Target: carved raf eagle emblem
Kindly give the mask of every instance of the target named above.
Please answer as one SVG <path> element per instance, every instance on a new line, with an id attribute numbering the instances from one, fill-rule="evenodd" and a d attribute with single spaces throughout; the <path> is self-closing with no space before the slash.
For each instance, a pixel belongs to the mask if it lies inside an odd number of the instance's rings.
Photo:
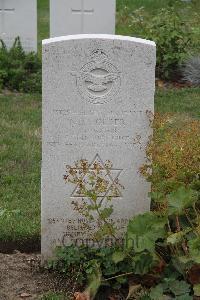
<path id="1" fill-rule="evenodd" d="M 109 60 L 107 56 L 104 51 L 100 50 L 95 50 L 90 57 L 89 62 L 84 65 L 81 69 L 77 77 L 77 87 L 81 96 L 85 99 L 92 104 L 103 104 L 108 102 L 112 100 L 119 89 L 121 84 L 120 72 L 118 70 Z"/>
<path id="2" fill-rule="evenodd" d="M 88 73 L 85 78 L 85 82 L 90 83 L 90 85 L 88 85 L 88 89 L 92 91 L 93 92 L 103 92 L 109 89 L 109 84 L 113 84 L 111 83 L 118 78 L 118 74 L 98 75 L 92 73 Z"/>

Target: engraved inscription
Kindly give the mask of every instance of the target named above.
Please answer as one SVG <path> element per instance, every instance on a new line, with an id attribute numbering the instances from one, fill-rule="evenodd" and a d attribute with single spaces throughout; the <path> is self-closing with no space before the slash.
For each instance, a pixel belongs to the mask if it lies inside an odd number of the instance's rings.
<path id="1" fill-rule="evenodd" d="M 83 245 L 92 247 L 96 247 L 113 246 L 117 243 L 118 244 L 123 244 L 123 238 L 116 239 L 115 241 L 112 237 L 108 237 L 102 240 L 97 241 L 92 238 L 92 232 L 97 229 L 97 224 L 90 223 L 87 219 L 81 218 L 75 219 L 55 217 L 56 218 L 47 218 L 48 226 L 56 226 L 59 224 L 63 224 L 63 231 L 61 234 L 61 236 L 54 239 L 53 242 L 54 245 L 59 245 L 66 246 L 69 244 L 69 240 L 75 245 L 79 246 Z M 125 231 L 129 221 L 129 219 L 125 217 L 124 218 L 108 219 L 108 222 L 114 222 L 117 231 L 120 232 Z M 88 224 L 86 228 L 85 224 Z"/>
<path id="2" fill-rule="evenodd" d="M 102 50 L 98 49 L 92 53 L 91 58 L 90 56 L 90 61 L 81 68 L 80 73 L 77 77 L 77 87 L 81 96 L 91 104 L 103 104 L 108 102 L 112 100 L 114 96 L 119 90 L 121 83 L 120 73 L 116 67 L 110 63 L 108 57 Z"/>
<path id="3" fill-rule="evenodd" d="M 65 108 L 67 109 L 55 109 L 51 112 L 54 114 L 58 124 L 64 124 L 71 130 L 68 132 L 64 131 L 61 133 L 56 131 L 47 141 L 50 146 L 55 147 L 60 145 L 72 147 L 92 147 L 96 146 L 100 149 L 104 147 L 115 148 L 122 148 L 131 149 L 140 147 L 140 150 L 144 149 L 143 144 L 143 140 L 140 128 L 135 129 L 131 129 L 134 124 L 139 118 L 145 125 L 148 121 L 146 113 L 139 110 L 120 110 L 115 112 L 111 110 L 107 110 L 105 114 L 101 114 L 97 115 L 93 109 L 89 110 L 85 109 L 79 112 L 73 110 Z"/>

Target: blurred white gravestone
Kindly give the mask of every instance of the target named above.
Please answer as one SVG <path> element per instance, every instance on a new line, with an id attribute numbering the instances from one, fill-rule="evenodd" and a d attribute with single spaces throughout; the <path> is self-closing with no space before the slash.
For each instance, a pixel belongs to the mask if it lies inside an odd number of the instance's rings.
<path id="1" fill-rule="evenodd" d="M 100 34 L 115 34 L 115 22 L 116 0 L 50 0 L 50 33 L 51 37 L 62 36 L 74 34 L 83 34 L 87 33 L 91 34 L 95 33 Z"/>
<path id="2" fill-rule="evenodd" d="M 122 238 L 130 217 L 150 209 L 150 201 L 148 197 L 150 186 L 139 173 L 139 168 L 145 161 L 145 149 L 151 132 L 147 111 L 154 111 L 154 92 L 156 52 L 155 42 L 135 38 L 110 35 L 75 35 L 66 37 L 55 38 L 43 41 L 43 129 L 42 188 L 42 255 L 43 261 L 51 257 L 55 247 L 59 245 L 68 245 L 72 243 L 76 245 L 98 246 L 112 244 L 112 238 L 106 239 L 100 244 L 91 238 L 92 234 L 97 229 L 97 224 L 92 223 L 89 229 L 85 230 L 83 224 L 87 221 L 74 209 L 73 202 L 84 197 L 73 184 L 65 183 L 63 176 L 66 171 L 66 165 L 74 166 L 74 162 L 86 159 L 89 164 L 88 172 L 93 172 L 95 164 L 99 164 L 102 173 L 107 176 L 108 184 L 108 189 L 105 194 L 101 195 L 99 200 L 105 203 L 105 197 L 110 196 L 111 186 L 116 188 L 117 193 L 111 198 L 114 211 L 111 218 L 117 227 L 118 238 Z M 110 173 L 106 174 L 106 161 L 112 162 Z M 79 174 L 80 169 L 76 164 L 73 170 Z M 121 183 L 124 189 L 117 186 L 117 182 Z"/>
<path id="3" fill-rule="evenodd" d="M 37 52 L 37 0 L 0 0 L 0 40 L 1 38 L 9 49 L 12 46 L 15 40 L 15 38 L 19 36 L 22 44 L 23 49 L 27 52 L 33 51 Z"/>

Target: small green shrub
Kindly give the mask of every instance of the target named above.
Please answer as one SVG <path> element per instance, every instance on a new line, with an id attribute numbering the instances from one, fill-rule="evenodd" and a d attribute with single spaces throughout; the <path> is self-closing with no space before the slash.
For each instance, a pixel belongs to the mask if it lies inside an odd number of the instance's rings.
<path id="1" fill-rule="evenodd" d="M 147 17 L 143 8 L 138 9 L 132 14 L 132 18 L 131 25 L 133 32 L 136 27 L 140 26 L 140 36 L 155 41 L 157 48 L 157 65 L 156 69 L 157 73 L 157 77 L 163 79 L 172 80 L 176 79 L 179 74 L 179 67 L 183 61 L 187 56 L 189 45 L 191 41 L 191 37 L 190 28 L 188 28 L 182 19 L 174 8 L 175 7 L 168 7 L 159 11 L 151 18 L 147 18 Z"/>
<path id="2" fill-rule="evenodd" d="M 41 92 L 41 62 L 37 55 L 33 52 L 29 53 L 25 53 L 21 45 L 20 39 L 17 37 L 11 49 L 8 49 L 2 40 L 0 40 L 1 45 L 0 52 L 0 89 L 6 88 L 14 91 L 25 92 Z"/>
<path id="3" fill-rule="evenodd" d="M 159 14 L 154 17 L 151 24 L 147 28 L 148 32 L 146 37 L 155 41 L 157 45 L 157 73 L 159 78 L 173 79 L 177 76 L 177 72 L 180 65 L 187 55 L 188 45 L 190 41 L 189 33 L 187 28 L 184 23 L 181 19 L 179 15 L 173 9 L 162 9 Z"/>

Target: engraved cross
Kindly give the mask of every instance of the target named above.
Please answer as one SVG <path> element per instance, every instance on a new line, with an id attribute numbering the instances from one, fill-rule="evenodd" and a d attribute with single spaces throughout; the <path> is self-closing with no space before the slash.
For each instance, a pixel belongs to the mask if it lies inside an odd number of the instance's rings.
<path id="1" fill-rule="evenodd" d="M 88 9 L 85 8 L 85 0 L 81 0 L 81 7 L 79 9 L 75 8 L 77 9 L 71 8 L 72 15 L 73 14 L 79 14 L 81 17 L 81 33 L 84 33 L 84 19 L 85 15 L 92 15 L 94 12 L 94 8 Z"/>
<path id="2" fill-rule="evenodd" d="M 0 0 L 0 21 L 1 19 L 0 26 L 0 32 L 1 34 L 5 34 L 5 15 L 10 13 L 14 13 L 15 12 L 15 8 L 11 7 L 7 7 L 5 4 L 6 0 Z"/>

